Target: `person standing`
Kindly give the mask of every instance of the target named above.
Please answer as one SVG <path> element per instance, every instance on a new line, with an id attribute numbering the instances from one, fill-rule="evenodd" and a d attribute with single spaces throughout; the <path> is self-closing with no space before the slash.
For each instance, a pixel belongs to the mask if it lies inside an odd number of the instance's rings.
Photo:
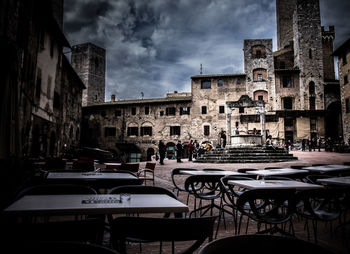
<path id="1" fill-rule="evenodd" d="M 302 139 L 302 151 L 305 151 L 306 142 L 305 139 Z"/>
<path id="2" fill-rule="evenodd" d="M 160 159 L 160 164 L 163 165 L 164 165 L 164 160 L 166 152 L 166 147 L 162 140 L 160 140 L 159 143 L 158 147 L 159 151 Z"/>
<path id="3" fill-rule="evenodd" d="M 190 141 L 187 147 L 188 153 L 188 160 L 191 161 L 192 161 L 192 156 L 194 148 L 193 141 L 194 140 L 190 140 Z"/>
<path id="4" fill-rule="evenodd" d="M 183 147 L 180 140 L 178 140 L 178 142 L 176 146 L 177 156 L 177 162 L 179 163 L 183 162 L 181 160 L 182 157 Z"/>
<path id="5" fill-rule="evenodd" d="M 322 142 L 321 138 L 318 138 L 317 141 L 318 150 L 320 153 L 321 145 Z"/>
<path id="6" fill-rule="evenodd" d="M 226 136 L 225 131 L 222 131 L 221 134 L 222 144 L 222 148 L 225 148 L 226 144 Z"/>

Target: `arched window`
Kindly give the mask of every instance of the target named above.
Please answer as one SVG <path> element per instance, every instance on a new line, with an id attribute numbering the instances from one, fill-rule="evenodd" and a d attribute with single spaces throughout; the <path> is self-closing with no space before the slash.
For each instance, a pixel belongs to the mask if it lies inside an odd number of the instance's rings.
<path id="1" fill-rule="evenodd" d="M 315 94 L 315 84 L 312 80 L 309 84 L 309 94 L 311 95 Z"/>
<path id="2" fill-rule="evenodd" d="M 267 103 L 268 101 L 268 92 L 263 90 L 258 90 L 254 92 L 254 98 L 255 102 L 257 100 L 263 101 Z"/>
<path id="3" fill-rule="evenodd" d="M 267 70 L 262 68 L 258 68 L 253 70 L 253 80 L 256 81 L 266 81 L 267 79 Z"/>

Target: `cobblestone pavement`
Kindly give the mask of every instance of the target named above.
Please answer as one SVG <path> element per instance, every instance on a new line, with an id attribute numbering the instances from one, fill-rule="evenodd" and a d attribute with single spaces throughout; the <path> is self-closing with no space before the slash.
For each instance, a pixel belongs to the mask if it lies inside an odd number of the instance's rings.
<path id="1" fill-rule="evenodd" d="M 290 152 L 299 160 L 290 162 L 272 163 L 224 164 L 202 163 L 189 162 L 188 159 L 183 159 L 183 163 L 177 163 L 176 160 L 165 160 L 165 165 L 160 165 L 158 162 L 155 170 L 155 185 L 173 189 L 173 185 L 170 174 L 171 170 L 176 167 L 201 169 L 206 168 L 219 168 L 227 170 L 236 170 L 239 168 L 254 168 L 263 169 L 269 166 L 278 166 L 289 167 L 292 165 L 310 165 L 318 163 L 337 164 L 342 164 L 347 161 L 350 161 L 350 154 L 343 154 L 331 152 L 325 152 L 321 150 L 321 152 L 315 151 L 310 152 L 294 151 Z M 318 223 L 318 244 L 341 254 L 350 253 L 350 244 L 340 230 L 335 230 L 337 223 L 330 224 Z M 159 253 L 159 243 L 142 244 L 142 252 L 141 252 L 138 244 L 130 244 L 128 247 L 128 253 Z M 229 215 L 226 215 L 226 229 L 222 222 L 218 234 L 218 238 L 235 235 L 234 234 L 233 222 Z M 304 221 L 296 220 L 294 224 L 295 233 L 297 237 L 308 241 L 307 231 L 304 228 Z M 248 233 L 256 234 L 256 224 L 253 222 L 249 222 Z M 163 253 L 171 253 L 171 244 L 163 243 Z M 180 193 L 179 200 L 186 203 L 187 194 L 183 193 Z M 175 244 L 176 248 L 183 250 L 187 243 L 182 243 L 180 244 Z M 190 210 L 193 209 L 193 199 L 190 198 L 189 206 Z M 245 233 L 245 221 L 244 219 L 241 233 Z M 310 241 L 314 241 L 312 235 L 311 223 L 310 225 L 311 235 Z M 183 184 L 185 177 L 177 180 Z M 141 162 L 140 167 L 144 166 L 146 162 Z M 160 216 L 158 215 L 145 215 L 148 216 Z M 347 231 L 349 236 L 349 227 L 348 226 Z M 346 219 L 349 220 L 349 214 Z"/>

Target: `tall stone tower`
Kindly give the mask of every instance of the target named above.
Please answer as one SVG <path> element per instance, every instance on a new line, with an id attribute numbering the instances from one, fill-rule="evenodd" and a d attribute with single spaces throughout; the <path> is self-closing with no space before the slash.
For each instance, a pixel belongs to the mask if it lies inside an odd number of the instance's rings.
<path id="1" fill-rule="evenodd" d="M 322 37 L 321 29 L 320 14 L 319 0 L 297 0 L 295 11 L 293 17 L 294 52 L 294 66 L 300 69 L 300 103 L 301 109 L 308 110 L 324 110 L 324 87 Z"/>
<path id="2" fill-rule="evenodd" d="M 328 31 L 323 28 L 325 27 L 321 27 L 322 35 L 323 55 L 324 76 L 325 81 L 326 80 L 335 80 L 334 64 L 333 49 L 333 45 L 335 37 L 335 31 L 334 26 L 329 26 L 329 27 Z"/>
<path id="3" fill-rule="evenodd" d="M 95 45 L 91 43 L 85 43 L 73 46 L 72 45 L 72 50 L 71 63 L 73 67 L 79 76 L 82 80 L 86 87 L 87 88 L 83 91 L 83 95 L 82 102 L 83 106 L 89 105 L 97 103 L 104 102 L 105 98 L 105 79 L 106 57 L 106 51 L 102 48 Z"/>
<path id="4" fill-rule="evenodd" d="M 290 44 L 291 41 L 293 41 L 293 15 L 296 5 L 296 0 L 276 0 L 277 30 L 277 44 L 278 50 L 282 49 L 286 46 Z"/>

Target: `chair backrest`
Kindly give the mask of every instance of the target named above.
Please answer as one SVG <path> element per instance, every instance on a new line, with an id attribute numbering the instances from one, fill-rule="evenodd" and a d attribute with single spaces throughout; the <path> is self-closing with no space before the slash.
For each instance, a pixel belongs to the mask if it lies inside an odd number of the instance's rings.
<path id="1" fill-rule="evenodd" d="M 232 184 L 228 184 L 228 181 L 231 180 L 253 180 L 252 178 L 244 176 L 237 176 L 229 175 L 224 177 L 223 177 L 220 179 L 222 191 L 223 194 L 224 192 L 223 198 L 226 203 L 230 204 L 235 207 L 236 205 L 236 200 L 235 198 L 239 197 L 245 190 L 244 188 L 238 187 Z"/>
<path id="2" fill-rule="evenodd" d="M 221 195 L 221 184 L 220 180 L 222 176 L 214 175 L 192 175 L 194 176 L 189 176 L 185 181 L 185 190 L 190 193 L 194 195 L 197 198 L 204 199 L 208 199 L 212 200 L 220 197 Z"/>
<path id="3" fill-rule="evenodd" d="M 176 189 L 181 191 L 185 191 L 185 188 L 181 186 L 176 183 L 175 176 L 180 175 L 185 175 L 181 173 L 182 170 L 195 171 L 198 169 L 186 168 L 175 168 L 171 170 L 171 177 L 173 184 L 175 188 Z"/>
<path id="4" fill-rule="evenodd" d="M 260 169 L 252 168 L 240 168 L 236 170 L 238 171 L 236 172 L 242 173 L 246 173 L 248 171 L 256 171 Z"/>
<path id="5" fill-rule="evenodd" d="M 97 194 L 96 190 L 90 187 L 85 185 L 69 184 L 40 184 L 42 185 L 38 185 L 30 186 L 26 188 L 19 191 L 15 196 L 15 200 L 19 199 L 25 195 L 44 195 L 75 194 Z"/>
<path id="6" fill-rule="evenodd" d="M 123 170 L 132 172 L 137 173 L 139 170 L 139 163 L 124 163 L 117 169 L 119 170 Z"/>
<path id="7" fill-rule="evenodd" d="M 305 253 L 332 254 L 334 253 L 322 247 L 311 242 L 305 241 L 297 238 L 273 235 L 262 235 L 257 234 L 253 235 L 247 235 L 231 236 L 215 240 L 207 244 L 200 249 L 199 254 L 233 254 L 231 253 L 239 254 L 248 253 L 271 254 L 278 254 L 282 253 L 286 254 Z"/>
<path id="8" fill-rule="evenodd" d="M 161 218 L 139 217 L 119 217 L 114 219 L 111 223 L 111 240 L 113 247 L 122 253 L 125 253 L 125 243 L 129 237 L 147 241 L 159 241 L 163 242 L 170 241 L 196 241 L 188 248 L 180 253 L 185 254 L 189 254 L 194 252 L 208 238 L 210 242 L 212 240 L 214 223 L 217 217 L 211 216 L 212 217 L 190 218 Z"/>
<path id="9" fill-rule="evenodd" d="M 317 182 L 318 179 L 322 179 L 334 177 L 334 176 L 323 174 L 313 174 L 311 175 L 307 175 L 305 178 L 308 183 L 315 184 L 319 184 L 321 183 Z"/>
<path id="10" fill-rule="evenodd" d="M 17 245 L 19 244 L 8 246 L 12 253 L 21 254 L 25 253 L 48 254 L 46 253 L 55 254 L 63 254 L 61 253 L 70 254 L 82 253 L 87 254 L 118 254 L 118 252 L 109 248 L 105 247 L 101 245 L 86 243 L 67 241 L 42 242 L 39 241 L 35 241 L 33 242 L 27 243 L 23 245 Z"/>
<path id="11" fill-rule="evenodd" d="M 295 198 L 297 202 L 303 202 L 303 209 L 301 214 L 308 218 L 325 221 L 329 221 L 333 220 L 338 219 L 342 212 L 342 204 L 346 197 L 346 193 L 344 189 L 330 188 L 324 188 L 320 189 L 316 189 L 304 190 L 297 193 Z"/>
<path id="12" fill-rule="evenodd" d="M 237 204 L 237 208 L 242 214 L 246 215 L 252 219 L 261 223 L 278 224 L 286 222 L 290 220 L 295 212 L 296 207 L 295 190 L 289 189 L 255 189 L 253 190 L 248 190 L 244 192 L 238 197 Z M 249 209 L 247 209 L 247 204 L 249 204 Z"/>
<path id="13" fill-rule="evenodd" d="M 270 167 L 266 167 L 263 169 L 267 170 L 274 169 L 279 169 L 283 167 L 272 166 Z"/>
<path id="14" fill-rule="evenodd" d="M 150 162 L 146 162 L 145 168 L 147 169 L 154 170 L 155 170 L 156 163 Z"/>

